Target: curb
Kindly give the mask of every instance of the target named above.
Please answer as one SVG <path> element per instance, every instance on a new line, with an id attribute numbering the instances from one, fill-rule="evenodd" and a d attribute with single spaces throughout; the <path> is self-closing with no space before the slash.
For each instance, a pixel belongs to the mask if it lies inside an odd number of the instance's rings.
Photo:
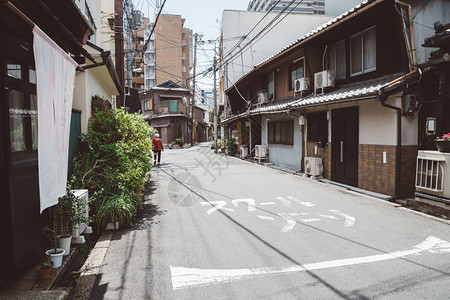
<path id="1" fill-rule="evenodd" d="M 89 255 L 87 259 L 83 265 L 80 270 L 81 273 L 73 292 L 71 299 L 89 299 L 91 293 L 97 278 L 97 276 L 103 263 L 105 256 L 110 244 L 114 232 L 110 231 L 102 234 Z"/>

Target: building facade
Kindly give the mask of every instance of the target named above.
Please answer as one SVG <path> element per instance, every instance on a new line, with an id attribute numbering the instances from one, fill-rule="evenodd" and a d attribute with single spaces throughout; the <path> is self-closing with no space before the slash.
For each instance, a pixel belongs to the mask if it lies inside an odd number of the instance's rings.
<path id="1" fill-rule="evenodd" d="M 280 1 L 274 0 L 250 0 L 247 10 L 252 11 L 266 12 L 270 10 L 274 12 L 287 11 L 292 11 L 292 13 L 313 14 L 325 15 L 325 0 L 319 1 L 312 1 L 310 0 L 306 1 L 300 0 L 296 0 L 292 3 L 292 1 L 284 0 Z"/>
<path id="2" fill-rule="evenodd" d="M 396 198 L 409 197 L 414 194 L 416 160 L 419 149 L 435 150 L 434 144 L 424 142 L 449 131 L 448 122 L 438 111 L 446 110 L 449 95 L 444 88 L 448 66 L 438 52 L 434 51 L 435 62 L 421 63 L 415 54 L 430 50 L 421 48 L 422 41 L 414 40 L 416 25 L 405 21 L 414 17 L 421 20 L 429 19 L 429 23 L 439 20 L 448 23 L 448 2 L 436 0 L 425 6 L 409 1 L 411 6 L 391 0 L 368 0 L 299 38 L 296 42 L 267 58 L 238 80 L 235 84 L 225 91 L 230 102 L 232 115 L 223 121 L 230 131 L 236 131 L 240 145 L 266 145 L 269 150 L 269 162 L 313 175 L 321 174 L 331 181 L 368 190 Z M 319 158 L 323 167 L 323 172 L 312 172 L 311 162 Z M 424 137 L 426 130 L 426 116 L 436 121 L 428 126 L 435 128 L 432 134 Z M 446 27 L 438 26 L 437 35 L 441 37 Z"/>
<path id="3" fill-rule="evenodd" d="M 185 20 L 179 15 L 164 14 L 159 16 L 155 29 L 155 35 L 154 39 L 155 45 L 155 64 L 156 86 L 168 80 L 178 84 L 183 88 L 190 89 L 190 73 L 192 66 L 192 34 L 191 30 L 184 27 Z"/>

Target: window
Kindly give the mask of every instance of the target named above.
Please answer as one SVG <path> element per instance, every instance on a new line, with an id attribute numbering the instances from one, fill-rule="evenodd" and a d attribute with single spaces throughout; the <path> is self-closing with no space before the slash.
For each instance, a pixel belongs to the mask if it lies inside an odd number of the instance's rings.
<path id="1" fill-rule="evenodd" d="M 269 143 L 274 144 L 278 144 L 293 145 L 294 123 L 292 119 L 291 121 L 273 122 L 269 122 L 268 127 L 268 135 Z"/>
<path id="2" fill-rule="evenodd" d="M 309 113 L 307 117 L 307 139 L 310 141 L 320 141 L 318 140 L 327 141 L 328 139 L 328 129 L 327 112 L 325 111 L 323 112 Z"/>
<path id="3" fill-rule="evenodd" d="M 153 109 L 153 105 L 152 105 L 153 100 L 146 100 L 148 101 L 144 101 L 144 111 L 148 111 Z"/>
<path id="4" fill-rule="evenodd" d="M 351 61 L 350 59 L 351 65 L 350 67 L 352 76 L 361 74 L 372 71 L 376 70 L 376 35 L 375 26 L 351 37 L 350 41 Z"/>
<path id="5" fill-rule="evenodd" d="M 274 83 L 275 79 L 274 81 L 275 72 L 273 70 L 272 72 L 268 74 L 267 81 L 267 89 L 269 97 L 274 97 L 275 92 L 274 89 L 275 88 Z"/>
<path id="6" fill-rule="evenodd" d="M 328 49 L 327 55 L 328 59 L 328 65 L 327 69 L 333 71 L 335 75 L 335 79 L 345 79 L 346 77 L 346 59 L 345 42 L 344 40 L 330 46 Z"/>
<path id="7" fill-rule="evenodd" d="M 289 75 L 290 79 L 289 84 L 289 90 L 293 90 L 295 85 L 295 80 L 298 79 L 303 78 L 304 76 L 304 59 L 302 58 L 300 59 L 295 61 L 295 62 L 289 69 Z"/>
<path id="8" fill-rule="evenodd" d="M 27 66 L 8 59 L 7 62 L 7 73 L 8 75 L 7 82 L 9 109 L 10 136 L 11 152 L 17 152 L 37 150 L 37 104 L 36 97 L 35 72 L 32 66 Z"/>

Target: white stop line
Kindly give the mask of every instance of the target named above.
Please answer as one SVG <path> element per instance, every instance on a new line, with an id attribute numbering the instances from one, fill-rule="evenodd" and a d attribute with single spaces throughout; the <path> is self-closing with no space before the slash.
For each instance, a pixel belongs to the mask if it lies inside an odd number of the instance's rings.
<path id="1" fill-rule="evenodd" d="M 249 279 L 261 276 L 273 275 L 316 270 L 377 262 L 402 258 L 407 256 L 424 254 L 426 252 L 434 254 L 441 253 L 450 253 L 450 243 L 435 237 L 430 236 L 423 242 L 407 250 L 399 251 L 383 254 L 353 258 L 298 265 L 282 268 L 273 267 L 244 269 L 205 269 L 170 266 L 171 275 L 173 290 L 210 285 L 233 282 Z"/>

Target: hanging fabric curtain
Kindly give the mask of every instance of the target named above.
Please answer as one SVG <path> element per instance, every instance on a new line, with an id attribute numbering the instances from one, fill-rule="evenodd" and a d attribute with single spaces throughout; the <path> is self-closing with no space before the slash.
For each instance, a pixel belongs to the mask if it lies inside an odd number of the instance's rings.
<path id="1" fill-rule="evenodd" d="M 66 191 L 68 164 L 68 152 L 70 128 L 70 121 L 76 68 L 78 64 L 40 29 L 36 25 L 33 29 L 34 43 L 34 50 L 36 73 L 38 132 L 38 157 L 40 204 L 40 212 L 58 203 L 58 197 L 65 195 Z"/>

